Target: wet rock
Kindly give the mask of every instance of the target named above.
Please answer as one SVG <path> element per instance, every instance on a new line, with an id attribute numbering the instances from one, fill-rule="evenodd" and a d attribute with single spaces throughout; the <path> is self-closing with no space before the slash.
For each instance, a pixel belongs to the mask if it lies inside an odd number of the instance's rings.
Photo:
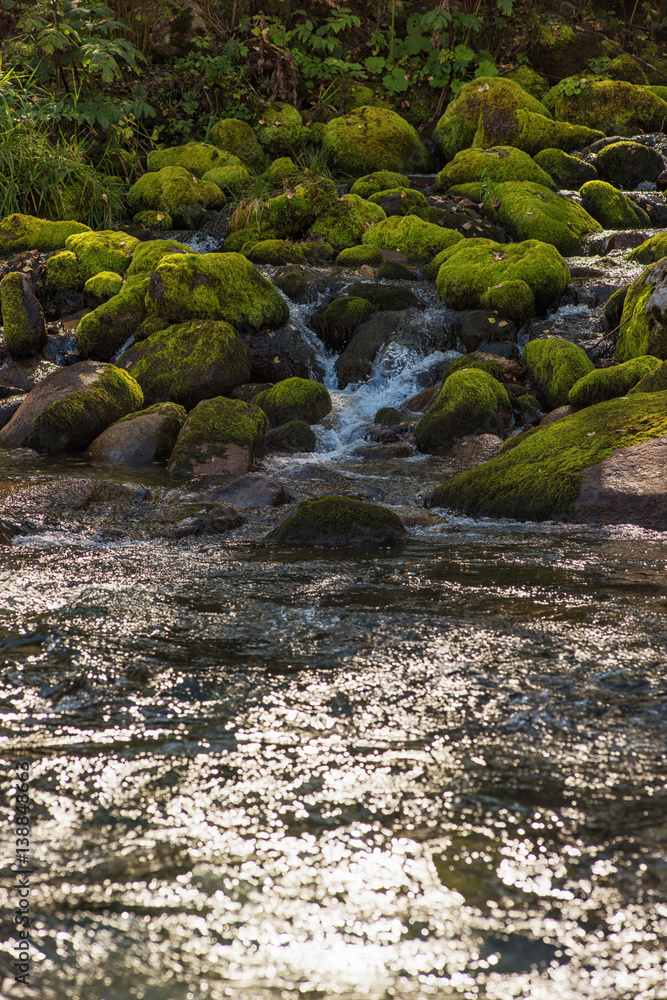
<path id="1" fill-rule="evenodd" d="M 423 308 L 423 305 L 411 289 L 404 286 L 379 283 L 357 282 L 346 288 L 346 294 L 353 297 L 360 297 L 366 299 L 379 311 L 399 311 L 411 308 Z"/>
<path id="2" fill-rule="evenodd" d="M 397 313 L 387 312 L 372 316 L 370 320 L 360 324 L 351 340 L 336 362 L 335 367 L 339 386 L 342 390 L 349 384 L 362 381 L 369 377 L 372 371 L 375 356 L 395 328 Z"/>
<path id="3" fill-rule="evenodd" d="M 583 523 L 612 524 L 633 524 L 660 531 L 667 530 L 667 488 L 665 482 L 665 469 L 667 465 L 667 435 L 615 451 L 599 463 L 583 470 L 579 495 L 574 506 L 574 520 Z"/>
<path id="4" fill-rule="evenodd" d="M 556 408 L 547 413 L 540 422 L 540 426 L 546 427 L 555 422 L 576 412 L 575 407 L 569 404 L 567 404 Z"/>
<path id="5" fill-rule="evenodd" d="M 635 279 L 629 287 L 625 298 L 616 349 L 616 361 L 623 362 L 636 357 L 649 355 L 663 359 L 667 358 L 667 262 L 662 260 L 647 267 L 639 278 Z"/>
<path id="6" fill-rule="evenodd" d="M 47 376 L 59 370 L 59 366 L 43 360 L 33 359 L 25 359 L 11 364 L 0 371 L 0 398 L 15 395 L 20 392 L 29 392 Z"/>
<path id="7" fill-rule="evenodd" d="M 215 501 L 213 502 L 196 502 L 176 504 L 164 513 L 158 511 L 151 520 L 150 534 L 154 537 L 177 539 L 224 534 L 246 523 L 246 519 L 227 503 Z"/>
<path id="8" fill-rule="evenodd" d="M 186 418 L 186 412 L 183 407 L 171 402 L 158 404 L 125 417 L 107 429 L 92 442 L 88 451 L 93 458 L 129 464 L 139 464 L 169 459 L 179 432 Z"/>
<path id="9" fill-rule="evenodd" d="M 469 440 L 458 443 L 448 452 L 448 457 L 470 466 L 475 466 L 487 461 L 499 454 L 502 444 L 502 439 L 496 435 L 490 434 L 481 434 Z"/>
<path id="10" fill-rule="evenodd" d="M 143 396 L 140 387 L 130 375 L 112 365 L 93 361 L 87 361 L 68 367 L 55 370 L 40 382 L 28 395 L 10 421 L 0 432 L 0 444 L 4 447 L 27 447 L 52 454 L 58 452 L 83 450 L 105 429 L 123 416 L 142 408 Z"/>
<path id="11" fill-rule="evenodd" d="M 275 428 L 269 429 L 265 436 L 265 445 L 268 453 L 288 453 L 311 452 L 315 450 L 316 444 L 316 436 L 309 424 L 303 420 L 291 420 Z"/>
<path id="12" fill-rule="evenodd" d="M 217 489 L 207 497 L 209 501 L 223 501 L 237 507 L 259 508 L 268 506 L 275 507 L 293 502 L 293 498 L 287 494 L 284 488 L 281 484 L 260 475 L 247 475 Z"/>
<path id="13" fill-rule="evenodd" d="M 345 547 L 368 549 L 394 547 L 402 543 L 406 536 L 406 531 L 398 516 L 388 508 L 375 504 L 370 504 L 347 497 L 331 495 L 320 499 L 303 501 L 290 516 L 268 534 L 267 539 L 288 546 L 321 546 L 330 548 Z"/>
<path id="14" fill-rule="evenodd" d="M 231 398 L 240 400 L 247 403 L 251 403 L 254 398 L 262 391 L 272 388 L 273 383 L 246 383 L 233 389 L 227 394 Z"/>
<path id="15" fill-rule="evenodd" d="M 381 407 L 376 413 L 374 417 L 374 423 L 387 427 L 393 427 L 397 425 L 402 425 L 405 421 L 405 415 L 395 408 L 391 407 Z"/>
<path id="16" fill-rule="evenodd" d="M 382 280 L 417 280 L 417 274 L 404 264 L 396 261 L 383 261 L 380 265 L 377 271 L 376 277 Z"/>
<path id="17" fill-rule="evenodd" d="M 662 157 L 657 151 L 641 143 L 630 141 L 621 141 L 607 146 L 598 153 L 595 160 L 595 166 L 603 180 L 623 189 L 634 189 L 641 181 L 655 181 L 664 169 L 664 162 Z"/>
<path id="18" fill-rule="evenodd" d="M 441 389 L 441 384 L 439 383 L 423 390 L 414 396 L 407 400 L 402 404 L 404 411 L 419 413 L 425 413 L 438 395 Z"/>
<path id="19" fill-rule="evenodd" d="M 278 288 L 290 299 L 296 303 L 301 303 L 306 302 L 308 297 L 309 285 L 303 268 L 295 266 L 282 268 L 275 275 L 273 279 L 274 285 Z"/>
<path id="20" fill-rule="evenodd" d="M 0 428 L 4 427 L 21 405 L 25 397 L 25 394 L 5 397 L 0 400 Z"/>
<path id="21" fill-rule="evenodd" d="M 7 274 L 0 282 L 0 306 L 4 328 L 5 345 L 14 359 L 25 358 L 40 350 L 46 340 L 46 332 L 43 310 L 35 295 L 29 276 L 19 272 Z"/>
<path id="22" fill-rule="evenodd" d="M 607 240 L 605 244 L 605 254 L 613 250 L 627 250 L 636 248 L 641 246 L 646 242 L 647 238 L 646 233 L 635 231 L 614 232 Z"/>
<path id="23" fill-rule="evenodd" d="M 412 457 L 416 452 L 414 446 L 404 440 L 391 443 L 381 443 L 362 445 L 354 449 L 353 454 L 356 457 L 373 461 Z"/>
<path id="24" fill-rule="evenodd" d="M 290 323 L 276 330 L 248 336 L 244 338 L 251 352 L 251 365 L 250 380 L 262 383 L 273 383 L 293 377 L 322 379 L 324 373 L 317 360 L 314 350 L 298 327 Z"/>
<path id="25" fill-rule="evenodd" d="M 242 475 L 250 472 L 253 456 L 260 451 L 263 437 L 268 425 L 267 418 L 258 406 L 222 397 L 217 397 L 199 403 L 189 414 L 179 434 L 168 467 L 170 473 L 199 475 Z"/>
<path id="26" fill-rule="evenodd" d="M 458 338 L 465 351 L 477 351 L 484 342 L 500 340 L 505 341 L 516 341 L 517 328 L 512 320 L 502 318 L 491 312 L 484 310 L 469 310 L 458 313 L 455 327 Z"/>
<path id="27" fill-rule="evenodd" d="M 338 352 L 343 351 L 351 339 L 357 327 L 370 317 L 374 313 L 376 308 L 366 297 L 354 296 L 342 296 L 316 310 L 312 316 L 310 322 L 313 329 L 331 351 Z"/>
<path id="28" fill-rule="evenodd" d="M 116 483 L 86 477 L 60 476 L 55 477 L 33 476 L 30 481 L 18 482 L 5 482 L 0 485 L 0 515 L 19 517 L 46 514 L 82 511 L 104 507 L 112 508 L 129 506 L 137 500 L 137 495 L 131 490 Z"/>

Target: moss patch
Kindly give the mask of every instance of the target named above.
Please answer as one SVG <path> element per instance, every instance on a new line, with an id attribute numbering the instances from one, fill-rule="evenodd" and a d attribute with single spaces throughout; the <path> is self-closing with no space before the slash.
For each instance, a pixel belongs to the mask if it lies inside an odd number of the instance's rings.
<path id="1" fill-rule="evenodd" d="M 306 254 L 300 245 L 291 243 L 285 240 L 264 240 L 253 244 L 244 254 L 251 261 L 256 264 L 280 265 L 293 264 L 307 264 Z"/>
<path id="2" fill-rule="evenodd" d="M 379 192 L 370 196 L 368 200 L 372 203 L 381 207 L 387 216 L 393 216 L 416 215 L 425 219 L 429 218 L 431 211 L 427 198 L 419 191 L 405 187 L 399 187 Z"/>
<path id="3" fill-rule="evenodd" d="M 572 78 L 563 80 L 549 91 L 543 101 L 557 119 L 583 125 L 603 131 L 606 135 L 631 136 L 643 131 L 648 132 L 659 131 L 667 115 L 667 103 L 648 89 L 625 82 L 599 79 L 590 76 L 581 76 L 586 81 L 583 85 L 577 82 L 580 78 L 575 78 L 576 87 L 572 87 Z"/>
<path id="4" fill-rule="evenodd" d="M 37 250 L 42 252 L 64 249 L 67 238 L 74 234 L 92 232 L 89 226 L 73 221 L 50 221 L 19 213 L 3 218 L 0 224 L 0 256 L 30 250 Z"/>
<path id="5" fill-rule="evenodd" d="M 534 161 L 552 177 L 559 189 L 578 190 L 586 181 L 599 179 L 598 173 L 593 165 L 575 156 L 570 155 L 558 148 L 546 148 L 535 154 Z"/>
<path id="6" fill-rule="evenodd" d="M 84 281 L 103 271 L 111 271 L 121 275 L 129 268 L 135 248 L 139 245 L 139 240 L 121 231 L 102 231 L 71 235 L 66 241 L 66 249 L 76 254 Z"/>
<path id="7" fill-rule="evenodd" d="M 616 350 L 616 360 L 622 362 L 638 357 L 649 355 L 663 359 L 667 357 L 667 327 L 663 303 L 664 295 L 664 288 L 667 283 L 667 258 L 647 267 L 639 278 L 632 282 L 627 291 L 624 303 L 620 330 Z"/>
<path id="8" fill-rule="evenodd" d="M 571 405 L 581 408 L 624 395 L 631 389 L 646 375 L 661 365 L 660 359 L 645 356 L 632 359 L 622 364 L 603 369 L 596 369 L 577 381 L 571 389 L 568 398 Z"/>
<path id="9" fill-rule="evenodd" d="M 275 102 L 266 106 L 262 114 L 262 123 L 257 132 L 257 137 L 260 145 L 271 159 L 289 156 L 303 149 L 311 139 L 311 131 L 304 123 L 301 113 L 292 105 L 280 102 Z"/>
<path id="10" fill-rule="evenodd" d="M 364 502 L 345 497 L 333 495 L 300 503 L 295 512 L 282 523 L 271 531 L 267 538 L 280 544 L 294 546 L 354 547 L 363 549 L 393 547 L 401 543 L 407 533 L 399 518 L 394 512 L 383 506 Z"/>
<path id="11" fill-rule="evenodd" d="M 366 199 L 372 195 L 389 189 L 410 186 L 408 177 L 401 173 L 387 170 L 380 170 L 358 178 L 350 188 L 350 193 Z"/>
<path id="12" fill-rule="evenodd" d="M 574 384 L 593 370 L 593 365 L 583 349 L 568 341 L 558 338 L 550 338 L 530 341 L 525 347 L 523 353 L 528 375 L 534 385 L 536 393 L 550 410 L 569 403 L 569 393 Z"/>
<path id="13" fill-rule="evenodd" d="M 47 284 L 52 292 L 57 293 L 79 291 L 83 288 L 84 280 L 78 259 L 74 253 L 70 251 L 64 250 L 49 257 L 46 262 L 46 268 Z"/>
<path id="14" fill-rule="evenodd" d="M 486 195 L 483 204 L 484 215 L 504 228 L 517 240 L 536 240 L 553 245 L 561 254 L 571 255 L 581 251 L 584 237 L 601 229 L 600 224 L 580 206 L 566 198 L 532 182 L 507 182 L 495 185 Z"/>
<path id="15" fill-rule="evenodd" d="M 345 348 L 351 339 L 357 327 L 368 319 L 376 310 L 367 298 L 359 297 L 341 296 L 326 305 L 319 308 L 313 313 L 310 322 L 313 329 L 329 349 L 335 352 L 340 352 Z"/>
<path id="16" fill-rule="evenodd" d="M 625 195 L 610 184 L 600 180 L 585 182 L 581 189 L 582 208 L 606 229 L 617 229 L 632 228 L 638 226 L 651 227 L 651 222 L 648 214 Z"/>
<path id="17" fill-rule="evenodd" d="M 271 427 L 277 427 L 291 420 L 304 420 L 309 424 L 318 423 L 332 410 L 332 401 L 325 386 L 315 381 L 294 377 L 280 382 L 271 388 L 260 393 L 253 399 L 253 403 L 261 408 L 267 416 Z"/>
<path id="18" fill-rule="evenodd" d="M 630 252 L 628 256 L 628 261 L 647 265 L 658 261 L 667 256 L 667 233 L 651 237 Z"/>
<path id="19" fill-rule="evenodd" d="M 135 247 L 131 262 L 126 273 L 128 277 L 137 274 L 151 274 L 165 255 L 182 253 L 187 254 L 198 253 L 186 245 L 175 240 L 151 240 L 140 243 Z"/>
<path id="20" fill-rule="evenodd" d="M 359 177 L 374 171 L 384 170 L 403 173 L 419 172 L 427 169 L 428 157 L 415 128 L 393 111 L 369 106 L 361 106 L 349 114 L 332 120 L 325 126 L 323 138 L 323 150 L 331 159 L 337 169 L 347 174 Z"/>
<path id="21" fill-rule="evenodd" d="M 265 443 L 268 452 L 290 453 L 313 452 L 316 446 L 316 436 L 309 424 L 302 420 L 291 420 L 273 429 L 269 429 L 266 434 Z"/>
<path id="22" fill-rule="evenodd" d="M 667 362 L 663 361 L 658 366 L 646 373 L 634 387 L 629 390 L 628 394 L 663 392 L 667 390 Z"/>
<path id="23" fill-rule="evenodd" d="M 342 197 L 326 211 L 319 215 L 310 230 L 311 234 L 321 237 L 336 248 L 356 246 L 361 242 L 364 234 L 368 228 L 386 219 L 386 214 L 382 208 L 356 195 L 349 194 Z"/>
<path id="24" fill-rule="evenodd" d="M 106 301 L 119 293 L 123 283 L 122 277 L 117 273 L 110 271 L 103 271 L 90 278 L 86 282 L 84 288 L 84 292 L 89 296 L 101 302 Z"/>
<path id="25" fill-rule="evenodd" d="M 600 403 L 533 432 L 516 446 L 476 468 L 458 476 L 436 489 L 428 506 L 450 508 L 471 514 L 538 521 L 571 515 L 579 494 L 582 470 L 600 462 L 614 450 L 667 434 L 667 392 L 631 396 Z"/>
<path id="26" fill-rule="evenodd" d="M 408 258 L 416 262 L 425 262 L 433 258 L 437 253 L 464 240 L 463 235 L 454 230 L 447 229 L 425 221 L 415 216 L 397 217 L 393 216 L 367 230 L 362 237 L 362 243 L 372 245 L 382 249 L 402 251 L 407 254 Z"/>
<path id="27" fill-rule="evenodd" d="M 233 119 L 221 119 L 213 125 L 209 133 L 209 139 L 220 149 L 236 155 L 252 172 L 261 173 L 268 167 L 268 160 L 257 139 L 250 125 L 245 121 Z"/>
<path id="28" fill-rule="evenodd" d="M 81 349 L 86 356 L 104 361 L 110 360 L 146 317 L 145 297 L 149 287 L 149 276 L 140 274 L 126 279 L 119 293 L 81 318 L 76 331 L 76 339 Z"/>
<path id="29" fill-rule="evenodd" d="M 210 170 L 242 165 L 239 158 L 227 152 L 223 152 L 215 146 L 207 143 L 191 142 L 183 145 L 150 151 L 147 158 L 147 171 L 155 173 L 166 167 L 181 167 L 197 177 L 202 178 Z"/>
<path id="30" fill-rule="evenodd" d="M 437 175 L 435 186 L 435 192 L 445 192 L 455 185 L 464 184 L 479 181 L 532 181 L 548 188 L 554 188 L 555 184 L 548 172 L 542 168 L 526 153 L 510 146 L 500 146 L 483 150 L 470 148 L 459 152 Z"/>
<path id="31" fill-rule="evenodd" d="M 360 244 L 352 247 L 343 249 L 338 255 L 335 260 L 336 265 L 356 268 L 365 265 L 377 268 L 382 264 L 383 260 L 382 255 L 376 246 Z"/>
<path id="32" fill-rule="evenodd" d="M 480 112 L 478 127 L 473 140 L 473 147 L 484 148 L 501 145 L 513 146 L 533 156 L 544 149 L 554 147 L 568 151 L 580 148 L 602 138 L 603 133 L 595 129 L 559 121 L 522 109 L 500 109 L 487 105 Z"/>
<path id="33" fill-rule="evenodd" d="M 456 440 L 468 435 L 492 431 L 498 431 L 503 422 L 509 418 L 511 406 L 507 392 L 497 380 L 482 370 L 470 368 L 454 372 L 445 379 L 439 395 L 415 428 L 415 436 L 418 447 L 423 451 L 436 451 L 448 448 Z"/>
<path id="34" fill-rule="evenodd" d="M 223 192 L 214 184 L 198 179 L 190 172 L 182 167 L 174 166 L 164 168 L 157 172 L 146 172 L 128 191 L 127 200 L 130 211 L 140 213 L 146 210 L 153 210 L 171 217 L 175 226 L 185 228 L 197 228 L 204 220 L 207 210 L 221 208 L 225 202 Z"/>
<path id="35" fill-rule="evenodd" d="M 46 341 L 46 336 L 43 312 L 35 296 L 29 277 L 19 272 L 10 272 L 0 282 L 0 310 L 4 327 L 4 335 L 5 343 L 13 359 L 27 358 L 40 349 Z"/>

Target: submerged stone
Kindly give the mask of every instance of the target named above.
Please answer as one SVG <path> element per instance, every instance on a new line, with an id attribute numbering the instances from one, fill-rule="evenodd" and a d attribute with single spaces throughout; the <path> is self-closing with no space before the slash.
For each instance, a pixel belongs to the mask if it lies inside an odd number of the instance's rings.
<path id="1" fill-rule="evenodd" d="M 341 496 L 332 495 L 318 499 L 303 501 L 290 516 L 267 535 L 267 539 L 283 545 L 308 547 L 319 546 L 330 548 L 347 547 L 365 549 L 392 548 L 402 543 L 407 533 L 398 515 L 384 506 L 364 502 Z"/>

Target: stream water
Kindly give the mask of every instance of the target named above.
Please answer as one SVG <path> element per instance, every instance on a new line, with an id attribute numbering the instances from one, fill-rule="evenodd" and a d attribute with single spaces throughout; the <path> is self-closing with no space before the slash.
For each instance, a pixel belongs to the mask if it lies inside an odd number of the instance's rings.
<path id="1" fill-rule="evenodd" d="M 482 521 L 430 512 L 401 550 L 369 554 L 279 549 L 262 541 L 277 512 L 263 510 L 229 536 L 167 540 L 135 536 L 121 514 L 41 526 L 3 549 L 0 618 L 0 728 L 4 769 L 3 824 L 9 830 L 13 766 L 28 759 L 33 807 L 30 837 L 30 986 L 17 984 L 11 967 L 16 899 L 10 848 L 4 863 L 2 996 L 68 1000 L 402 1000 L 664 1000 L 667 995 L 667 764 L 665 754 L 667 675 L 667 535 L 634 528 Z M 352 454 L 378 406 L 399 404 L 420 388 L 419 374 L 434 361 L 394 344 L 378 359 L 369 382 L 335 394 L 335 413 L 318 432 L 318 452 L 297 458 L 267 457 L 260 467 L 298 497 L 336 491 L 419 511 L 421 498 L 454 469 L 444 457 L 361 461 Z M 103 469 L 76 458 L 37 463 L 29 453 L 0 458 L 0 481 L 83 475 L 122 483 L 153 504 L 205 496 L 211 485 L 177 482 L 160 469 Z M 292 318 L 310 338 L 333 390 L 333 363 L 307 329 L 308 309 L 294 307 Z M 597 337 L 590 305 L 571 302 L 549 321 L 567 328 L 582 312 Z"/>

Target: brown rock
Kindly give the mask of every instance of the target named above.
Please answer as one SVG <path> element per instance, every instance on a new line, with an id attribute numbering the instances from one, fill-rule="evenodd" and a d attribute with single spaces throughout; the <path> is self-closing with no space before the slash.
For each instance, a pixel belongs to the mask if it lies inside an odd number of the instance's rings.
<path id="1" fill-rule="evenodd" d="M 353 450 L 353 456 L 369 460 L 379 460 L 412 457 L 415 453 L 415 448 L 407 442 L 396 442 L 394 443 L 381 443 L 369 445 L 362 445 Z"/>
<path id="2" fill-rule="evenodd" d="M 462 441 L 454 446 L 446 456 L 471 466 L 479 465 L 497 456 L 500 452 L 502 444 L 502 438 L 492 434 L 481 434 L 471 439 Z"/>
<path id="3" fill-rule="evenodd" d="M 617 232 L 611 235 L 606 242 L 605 250 L 606 254 L 612 250 L 622 250 L 633 249 L 643 243 L 649 238 L 647 233 L 633 231 L 629 232 Z"/>
<path id="4" fill-rule="evenodd" d="M 29 392 L 48 375 L 60 369 L 58 365 L 47 361 L 34 359 L 17 361 L 0 371 L 0 398 L 16 395 L 19 392 Z"/>
<path id="5" fill-rule="evenodd" d="M 574 519 L 580 523 L 631 524 L 662 531 L 667 530 L 667 435 L 614 451 L 604 461 L 583 470 L 580 493 L 574 509 Z"/>
<path id="6" fill-rule="evenodd" d="M 167 459 L 171 453 L 180 429 L 187 415 L 184 408 L 174 403 L 162 403 L 117 422 L 107 429 L 92 442 L 88 451 L 93 458 L 131 464 L 139 464 Z"/>
<path id="7" fill-rule="evenodd" d="M 430 407 L 435 398 L 437 397 L 442 387 L 441 384 L 423 390 L 403 403 L 400 410 L 411 412 L 418 412 L 425 413 Z"/>
<path id="8" fill-rule="evenodd" d="M 575 407 L 569 404 L 555 408 L 545 415 L 540 422 L 539 426 L 548 426 L 565 417 L 570 415 L 576 411 Z"/>
<path id="9" fill-rule="evenodd" d="M 238 507 L 257 508 L 267 506 L 275 507 L 293 502 L 293 498 L 286 493 L 282 485 L 260 475 L 246 475 L 214 491 L 209 497 L 209 501 L 224 501 Z"/>
<path id="10" fill-rule="evenodd" d="M 79 511 L 103 505 L 126 505 L 134 501 L 135 495 L 132 491 L 116 483 L 83 477 L 58 476 L 58 478 L 46 477 L 28 482 L 13 482 L 3 483 L 0 487 L 0 514 L 7 515 L 46 514 L 56 511 Z"/>

